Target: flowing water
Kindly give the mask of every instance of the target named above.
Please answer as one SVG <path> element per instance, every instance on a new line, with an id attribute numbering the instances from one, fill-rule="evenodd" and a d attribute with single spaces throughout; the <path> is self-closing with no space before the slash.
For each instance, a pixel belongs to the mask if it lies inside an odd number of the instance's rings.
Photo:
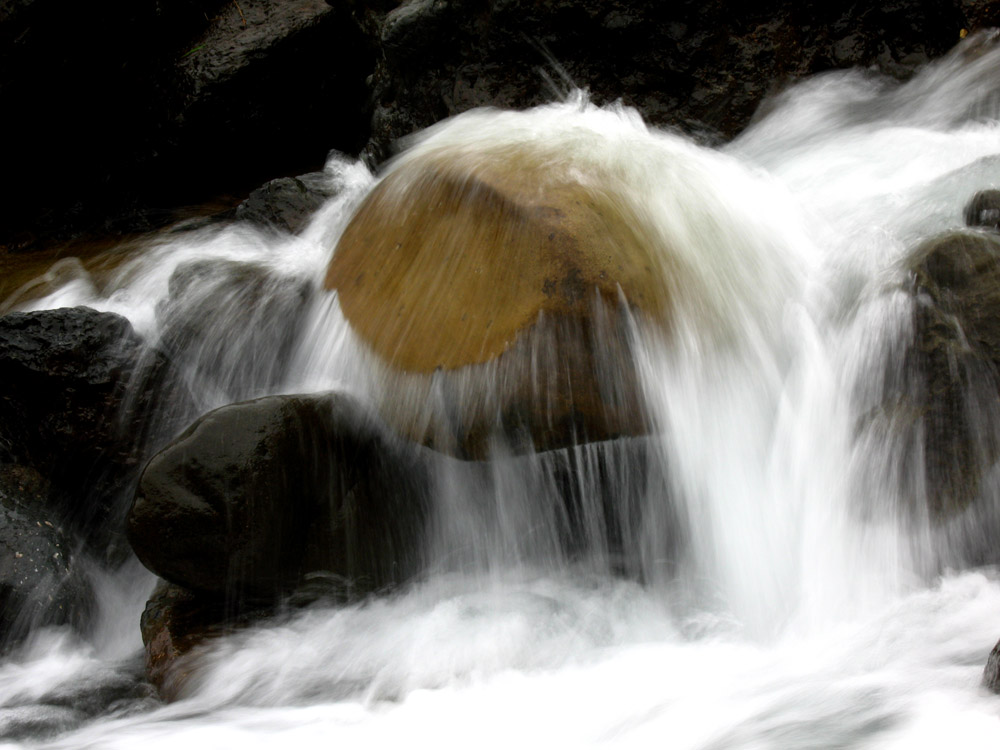
<path id="1" fill-rule="evenodd" d="M 929 509 L 933 490 L 906 451 L 923 428 L 872 419 L 905 364 L 918 299 L 907 292 L 904 258 L 924 238 L 962 226 L 962 207 L 977 190 L 1000 186 L 1000 50 L 975 37 L 904 85 L 857 72 L 832 73 L 803 82 L 776 99 L 745 134 L 717 152 L 647 127 L 627 108 L 596 109 L 582 97 L 526 113 L 472 112 L 425 133 L 412 149 L 490 149 L 507 142 L 538 142 L 571 165 L 599 166 L 659 243 L 672 301 L 670 321 L 633 321 L 633 359 L 621 365 L 638 371 L 654 434 L 637 442 L 583 447 L 555 456 L 512 456 L 499 444 L 488 477 L 446 460 L 437 473 L 426 574 L 399 591 L 351 605 L 319 606 L 206 645 L 181 700 L 166 706 L 137 689 L 139 615 L 153 578 L 135 565 L 99 576 L 101 622 L 85 640 L 59 630 L 44 630 L 0 666 L 0 726 L 12 745 L 71 748 L 395 746 L 415 742 L 441 747 L 584 746 L 707 748 L 997 747 L 1000 742 L 1000 700 L 979 687 L 984 662 L 1000 631 L 1000 576 L 995 569 L 1000 495 L 988 471 L 973 505 L 942 523 Z M 261 394 L 343 390 L 384 405 L 377 368 L 346 326 L 334 294 L 319 289 L 335 240 L 375 178 L 360 164 L 333 158 L 325 173 L 339 190 L 299 237 L 237 225 L 162 236 L 100 290 L 81 272 L 33 308 L 83 304 L 126 315 L 141 334 L 183 362 L 196 413 Z M 990 373 L 965 379 L 974 446 L 997 440 L 996 383 Z M 550 507 L 553 477 L 568 475 L 578 507 L 567 552 L 567 520 Z M 618 502 L 610 517 L 599 499 L 610 493 Z"/>

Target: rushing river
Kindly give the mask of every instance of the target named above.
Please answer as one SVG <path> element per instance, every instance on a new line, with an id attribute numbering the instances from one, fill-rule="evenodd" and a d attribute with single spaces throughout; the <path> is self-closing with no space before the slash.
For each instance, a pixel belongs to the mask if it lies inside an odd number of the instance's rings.
<path id="1" fill-rule="evenodd" d="M 490 487 L 470 488 L 459 470 L 439 479 L 428 574 L 398 592 L 351 605 L 308 608 L 295 617 L 218 639 L 206 647 L 180 701 L 165 706 L 141 690 L 138 618 L 154 579 L 135 564 L 98 577 L 100 624 L 86 641 L 59 630 L 44 630 L 0 666 L 0 728 L 13 746 L 67 748 L 393 747 L 414 743 L 433 747 L 908 748 L 1000 747 L 1000 699 L 979 687 L 983 665 L 1000 632 L 1000 573 L 977 565 L 989 558 L 973 531 L 999 532 L 1000 496 L 986 482 L 975 511 L 944 527 L 925 510 L 929 500 L 901 466 L 901 436 L 860 428 L 911 332 L 912 300 L 902 292 L 906 253 L 929 236 L 963 226 L 962 208 L 976 191 L 1000 186 L 1000 51 L 975 38 L 904 85 L 849 71 L 817 76 L 787 91 L 741 136 L 717 152 L 648 127 L 627 108 L 596 109 L 581 97 L 526 113 L 471 112 L 431 130 L 412 149 L 530 139 L 613 166 L 633 204 L 669 246 L 686 278 L 677 284 L 672 335 L 666 340 L 638 324 L 635 360 L 656 432 L 642 490 L 625 489 L 639 469 L 623 457 L 613 473 L 644 523 L 632 533 L 637 575 L 622 577 L 598 542 L 573 559 L 523 539 L 543 524 L 531 511 L 534 490 L 518 462 L 499 457 Z M 162 339 L 186 303 L 213 310 L 211 337 L 186 354 L 198 411 L 263 394 L 345 390 L 373 400 L 376 388 L 333 294 L 318 289 L 337 237 L 375 179 L 361 164 L 333 158 L 325 173 L 338 192 L 297 237 L 237 225 L 164 235 L 100 289 L 82 272 L 31 309 L 83 304 L 124 314 L 150 343 Z M 250 262 L 266 270 L 265 294 L 281 295 L 290 284 L 311 284 L 310 311 L 292 339 L 215 290 L 211 299 L 169 299 L 168 282 L 178 265 L 205 260 Z M 976 439 L 991 441 L 1000 424 L 983 419 Z"/>

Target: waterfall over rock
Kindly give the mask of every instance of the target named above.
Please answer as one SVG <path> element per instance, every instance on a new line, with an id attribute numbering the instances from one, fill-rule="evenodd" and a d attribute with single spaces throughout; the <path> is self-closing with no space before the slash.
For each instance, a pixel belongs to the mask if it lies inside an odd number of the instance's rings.
<path id="1" fill-rule="evenodd" d="M 0 413 L 16 413 L 18 428 L 0 432 L 0 472 L 72 489 L 68 473 L 127 523 L 137 559 L 103 560 L 92 536 L 45 526 L 55 496 L 3 484 L 8 601 L 20 597 L 34 624 L 17 631 L 0 666 L 0 737 L 53 748 L 104 747 L 398 745 L 429 736 L 437 747 L 491 746 L 741 748 L 995 747 L 999 741 L 996 638 L 1000 633 L 1000 311 L 994 194 L 1000 187 L 1000 53 L 989 35 L 974 35 L 903 84 L 849 71 L 808 79 L 778 95 L 745 133 L 718 150 L 651 127 L 626 105 L 594 106 L 583 93 L 526 111 L 470 110 L 418 134 L 379 174 L 338 154 L 309 182 L 328 197 L 306 226 L 234 221 L 153 236 L 99 281 L 82 269 L 3 320 L 3 331 L 52 319 L 114 328 L 114 341 L 67 352 L 21 333 L 0 364 L 32 346 L 55 361 L 0 384 Z M 101 396 L 131 393 L 82 445 L 64 441 L 62 404 L 78 406 L 85 381 L 71 377 L 92 354 Z M 86 467 L 107 467 L 109 445 L 124 465 L 111 486 L 89 480 Z M 170 392 L 139 376 L 148 362 L 169 374 Z M 115 442 L 123 423 L 144 440 Z M 61 617 L 80 597 L 93 607 Z"/>

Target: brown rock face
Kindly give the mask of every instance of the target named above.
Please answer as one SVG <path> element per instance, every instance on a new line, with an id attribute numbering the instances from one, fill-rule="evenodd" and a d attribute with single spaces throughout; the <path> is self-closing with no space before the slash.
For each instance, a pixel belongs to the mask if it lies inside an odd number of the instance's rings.
<path id="1" fill-rule="evenodd" d="M 488 155 L 471 164 L 461 159 L 430 158 L 413 161 L 388 176 L 365 201 L 343 235 L 326 277 L 326 288 L 337 289 L 345 315 L 379 355 L 396 368 L 412 372 L 428 372 L 490 361 L 506 351 L 520 333 L 535 323 L 540 313 L 586 318 L 597 291 L 606 301 L 617 302 L 619 285 L 629 303 L 652 313 L 665 307 L 662 289 L 656 282 L 650 238 L 641 236 L 636 217 L 616 197 L 566 175 L 548 173 L 543 155 L 525 151 Z"/>
<path id="2" fill-rule="evenodd" d="M 177 661 L 193 647 L 210 635 L 212 627 L 222 618 L 210 608 L 200 606 L 194 593 L 161 580 L 146 606 L 141 618 L 141 631 L 146 653 L 146 672 L 150 680 L 167 699 L 175 698 L 174 692 L 183 681 L 183 675 L 176 676 L 171 680 L 171 673 Z"/>
<path id="3" fill-rule="evenodd" d="M 554 447 L 645 431 L 631 366 L 621 366 L 629 345 L 628 311 L 662 316 L 668 303 L 656 241 L 628 204 L 612 192 L 613 176 L 583 172 L 559 165 L 540 149 L 523 145 L 478 154 L 433 152 L 409 160 L 389 174 L 364 201 L 340 240 L 326 278 L 326 288 L 336 289 L 346 318 L 386 368 L 390 380 L 406 375 L 412 403 L 430 397 L 420 387 L 437 371 L 435 390 L 449 392 L 448 419 L 442 434 L 441 415 L 385 415 L 413 437 L 460 454 L 481 455 L 482 444 L 494 427 L 529 435 L 535 447 Z"/>
<path id="4" fill-rule="evenodd" d="M 164 581 L 160 580 L 147 603 L 141 618 L 140 627 L 146 654 L 146 675 L 165 701 L 173 701 L 183 696 L 189 680 L 197 671 L 198 663 L 196 658 L 186 658 L 196 647 L 262 620 L 272 613 L 268 609 L 246 610 L 234 613 L 228 610 L 224 600 L 204 595 Z"/>

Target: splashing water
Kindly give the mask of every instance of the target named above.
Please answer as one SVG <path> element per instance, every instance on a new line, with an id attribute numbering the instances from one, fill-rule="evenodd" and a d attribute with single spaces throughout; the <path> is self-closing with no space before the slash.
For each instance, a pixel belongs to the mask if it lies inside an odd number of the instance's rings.
<path id="1" fill-rule="evenodd" d="M 999 530 L 1000 497 L 987 481 L 974 506 L 946 525 L 932 519 L 927 492 L 903 455 L 912 434 L 865 419 L 883 400 L 913 336 L 914 299 L 905 290 L 907 252 L 928 236 L 962 227 L 962 208 L 975 191 L 1000 186 L 1000 52 L 977 36 L 902 86 L 852 72 L 819 76 L 785 92 L 753 127 L 718 153 L 648 128 L 627 108 L 596 109 L 582 98 L 525 113 L 471 112 L 422 134 L 401 161 L 438 149 L 484 153 L 512 142 L 534 142 L 562 169 L 569 163 L 612 176 L 618 193 L 657 241 L 671 300 L 669 320 L 633 320 L 633 360 L 654 429 L 649 437 L 546 454 L 512 456 L 500 445 L 486 473 L 458 461 L 440 460 L 427 576 L 395 594 L 347 606 L 314 608 L 287 620 L 238 633 L 203 647 L 183 700 L 165 707 L 132 692 L 95 720 L 73 702 L 135 670 L 136 631 L 147 576 L 126 569 L 98 589 L 137 592 L 106 599 L 104 623 L 91 644 L 46 630 L 0 666 L 0 730 L 14 741 L 45 747 L 258 747 L 404 743 L 420 736 L 440 747 L 539 745 L 706 748 L 995 747 L 1000 740 L 1000 702 L 978 688 L 982 665 L 1000 630 L 1000 583 L 992 569 L 961 570 L 975 560 L 973 534 Z M 32 304 L 35 309 L 80 303 L 126 315 L 140 333 L 181 360 L 198 410 L 268 393 L 343 390 L 369 401 L 381 399 L 379 368 L 346 324 L 333 293 L 318 289 L 333 246 L 373 179 L 361 165 L 335 159 L 326 170 L 340 190 L 297 238 L 239 226 L 168 236 L 119 269 L 102 294 L 81 278 Z M 570 520 L 550 503 L 557 480 L 571 486 L 577 515 Z M 970 401 L 996 410 L 996 383 L 972 383 Z M 979 419 L 978 439 L 996 440 L 997 421 Z"/>

